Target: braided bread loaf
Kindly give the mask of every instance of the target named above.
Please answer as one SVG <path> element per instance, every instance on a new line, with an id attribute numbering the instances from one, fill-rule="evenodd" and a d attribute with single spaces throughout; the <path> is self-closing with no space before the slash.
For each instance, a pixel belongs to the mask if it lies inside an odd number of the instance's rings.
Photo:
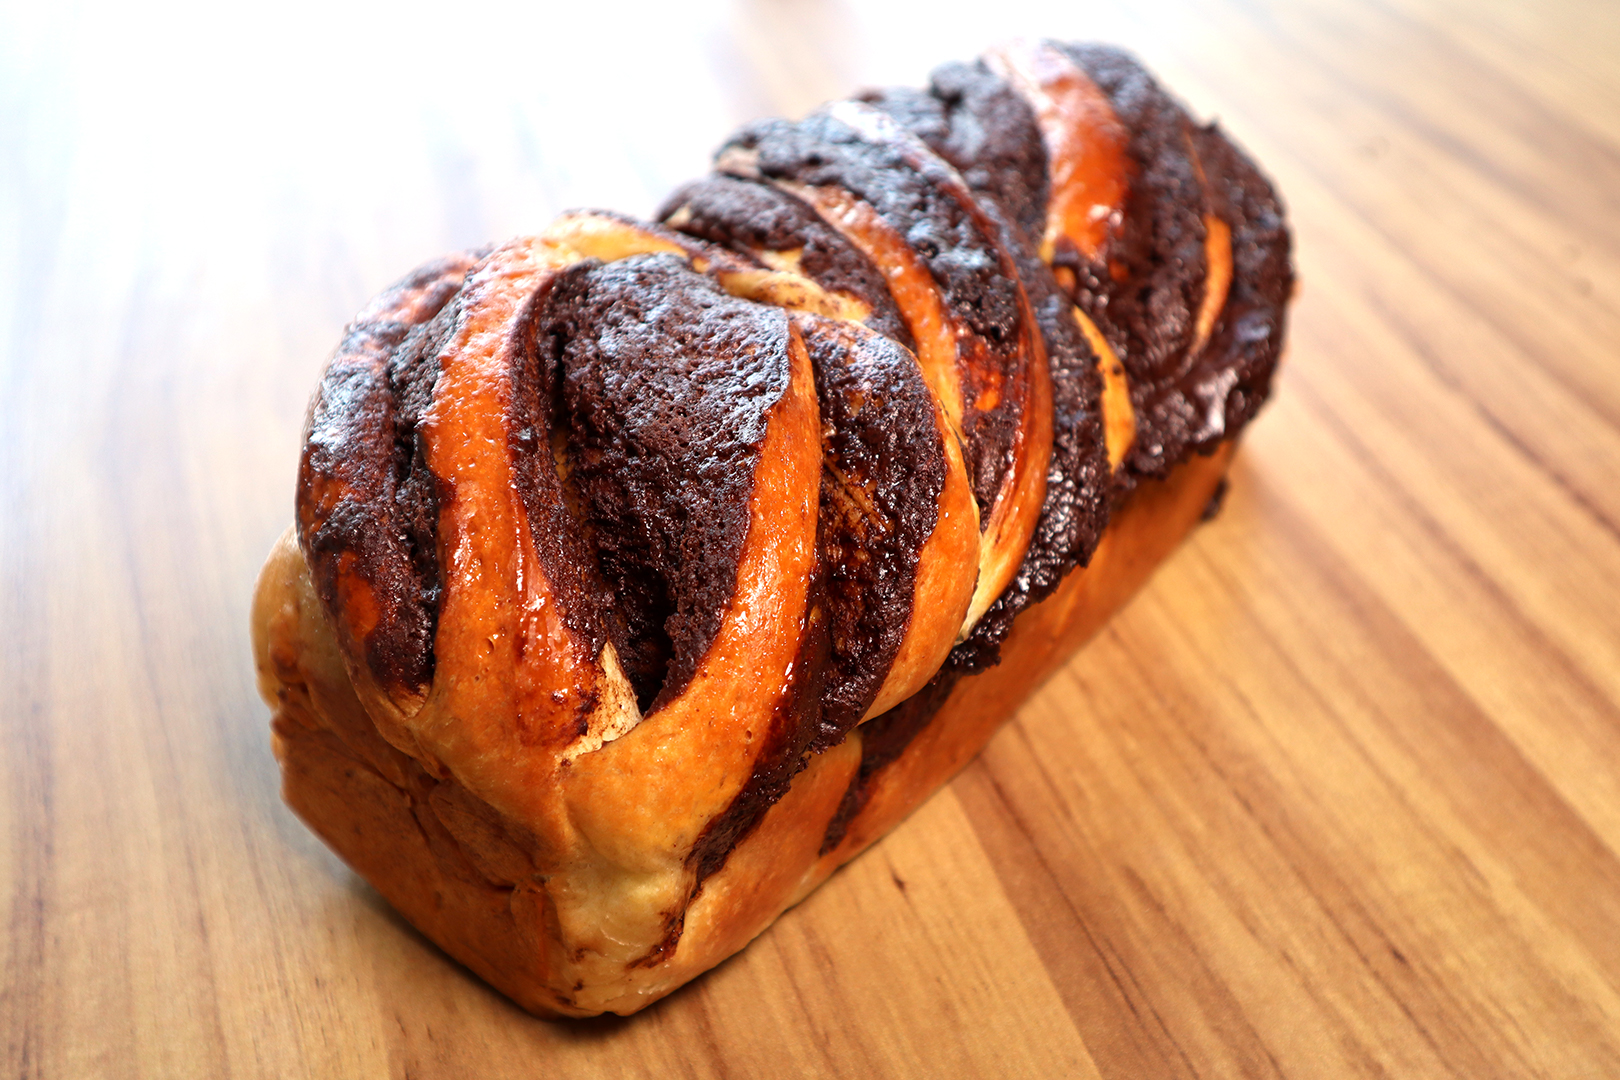
<path id="1" fill-rule="evenodd" d="M 428 264 L 374 300 L 349 328 L 310 406 L 295 525 L 269 556 L 254 605 L 255 647 L 290 805 L 421 931 L 528 1009 L 542 1015 L 635 1011 L 724 959 L 889 827 L 966 762 L 1027 694 L 1128 597 L 1215 499 L 1235 437 L 1266 395 L 1282 341 L 1291 274 L 1283 214 L 1268 183 L 1214 126 L 1197 126 L 1131 58 L 1109 48 L 1025 43 L 936 73 L 928 91 L 888 90 L 743 130 L 719 152 L 716 173 L 676 192 L 653 225 L 597 211 L 567 214 L 540 234 Z"/>

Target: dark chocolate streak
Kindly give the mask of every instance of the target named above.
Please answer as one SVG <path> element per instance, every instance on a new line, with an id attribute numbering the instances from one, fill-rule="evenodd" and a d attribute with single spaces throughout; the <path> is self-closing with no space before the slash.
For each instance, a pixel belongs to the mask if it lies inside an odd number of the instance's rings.
<path id="1" fill-rule="evenodd" d="M 1036 252 L 1030 237 L 1042 235 L 1048 189 L 1044 145 L 1032 111 L 1021 96 L 980 62 L 974 65 L 951 64 L 935 71 L 929 94 L 906 88 L 868 92 L 862 99 L 889 112 L 962 173 L 999 231 L 1000 239 L 1016 263 L 1045 344 L 1052 383 L 1054 408 L 1053 447 L 1041 516 L 1016 577 L 951 656 L 952 666 L 976 672 L 997 663 L 1000 647 L 1018 613 L 1049 595 L 1072 569 L 1088 562 L 1107 520 L 1110 507 L 1110 476 L 1100 410 L 1101 381 L 1095 356 L 1071 315 L 1070 302 Z"/>
<path id="2" fill-rule="evenodd" d="M 378 607 L 374 626 L 359 645 L 373 678 L 388 692 L 418 693 L 431 681 L 440 589 L 436 536 L 439 496 L 416 429 L 438 376 L 436 324 L 483 252 L 470 252 L 425 264 L 373 300 L 347 330 L 314 395 L 306 427 L 297 503 L 300 540 L 319 596 L 345 633 L 349 630 L 338 585 L 341 570 L 367 583 Z"/>
<path id="3" fill-rule="evenodd" d="M 747 255 L 756 249 L 776 252 L 802 249 L 800 270 L 824 289 L 854 296 L 872 309 L 864 324 L 914 350 L 915 343 L 893 300 L 884 277 L 870 260 L 801 200 L 770 185 L 716 173 L 683 186 L 667 199 L 657 216 L 665 221 L 684 207 L 688 216 L 680 231 Z"/>
<path id="4" fill-rule="evenodd" d="M 996 230 L 947 164 L 900 128 L 894 141 L 870 142 L 848 125 L 822 112 L 797 122 L 767 120 L 747 127 L 720 151 L 756 151 L 756 168 L 764 177 L 813 185 L 839 185 L 872 206 L 883 220 L 904 238 L 928 269 L 952 315 L 973 332 L 986 355 L 959 366 L 966 406 L 963 417 L 964 455 L 981 512 L 987 512 L 1013 460 L 1015 435 L 1025 402 L 1006 391 L 1006 377 L 1018 369 L 1017 353 L 1023 343 L 1022 292 L 1015 267 L 996 239 Z M 985 413 L 972 407 L 991 379 L 1000 383 L 999 404 Z M 962 341 L 958 348 L 975 349 L 975 342 Z"/>
<path id="5" fill-rule="evenodd" d="M 885 110 L 958 170 L 974 193 L 987 193 L 997 200 L 1026 237 L 1037 238 L 1043 235 L 1049 190 L 1047 153 L 1032 111 L 1026 101 L 979 60 L 973 64 L 949 63 L 932 72 L 928 91 L 907 87 L 865 91 L 857 99 Z"/>
<path id="6" fill-rule="evenodd" d="M 725 810 L 710 822 L 696 842 L 687 862 L 694 870 L 695 890 L 708 876 L 722 868 L 730 853 L 786 792 L 793 778 L 807 766 L 809 753 L 816 745 L 831 643 L 822 573 L 818 569 L 810 584 L 810 601 L 799 653 L 793 662 L 794 680 L 779 700 L 763 736 L 750 777 Z"/>
<path id="7" fill-rule="evenodd" d="M 551 278 L 524 303 L 514 322 L 511 379 L 512 388 L 507 425 L 511 479 L 524 507 L 532 544 L 563 619 L 595 657 L 616 628 L 622 632 L 622 619 L 605 581 L 597 571 L 597 560 L 571 493 L 566 489 L 553 450 L 554 440 L 569 427 L 563 406 L 560 356 L 562 343 L 545 326 L 558 279 L 584 271 L 583 263 Z M 577 732 L 583 734 L 596 700 L 587 693 L 578 699 Z"/>
<path id="8" fill-rule="evenodd" d="M 1188 420 L 1192 445 L 1200 451 L 1211 450 L 1216 442 L 1233 436 L 1251 419 L 1268 396 L 1285 337 L 1287 304 L 1292 292 L 1291 242 L 1282 206 L 1273 187 L 1246 156 L 1213 124 L 1193 131 L 1193 143 L 1203 166 L 1210 211 L 1230 226 L 1232 237 L 1232 278 L 1227 298 L 1207 345 L 1189 373 L 1187 399 L 1194 409 Z"/>
<path id="9" fill-rule="evenodd" d="M 683 691 L 715 637 L 735 589 L 768 410 L 782 398 L 789 385 L 788 326 L 782 311 L 732 298 L 672 255 L 642 255 L 605 265 L 588 262 L 559 277 L 540 318 L 539 337 L 561 364 L 563 404 L 569 418 L 568 462 L 603 578 L 611 589 L 620 618 L 609 624 L 616 649 L 645 711 L 654 711 Z"/>
<path id="10" fill-rule="evenodd" d="M 1027 240 L 1013 230 L 1007 246 L 1017 261 L 1047 353 L 1053 400 L 1053 444 L 1040 516 L 1014 579 L 980 619 L 970 636 L 953 650 L 949 663 L 970 673 L 999 663 L 1000 648 L 1019 613 L 1049 596 L 1072 570 L 1088 563 L 1106 527 L 1112 507 L 1113 489 L 1100 408 L 1101 382 L 1097 358 L 1072 316 L 1071 303 Z M 986 199 L 993 217 L 1001 218 L 993 200 Z"/>
<path id="11" fill-rule="evenodd" d="M 426 625 L 421 644 L 425 661 L 422 683 L 432 679 L 432 645 L 442 593 L 437 552 L 437 534 L 440 500 L 439 481 L 428 465 L 426 447 L 419 428 L 421 417 L 430 405 L 440 372 L 439 354 L 459 306 L 459 292 L 431 321 L 413 328 L 388 361 L 387 374 L 395 405 L 394 429 L 395 493 L 394 507 L 412 570 L 417 580 L 420 602 L 416 609 L 425 617 Z"/>
<path id="12" fill-rule="evenodd" d="M 862 757 L 858 769 L 828 825 L 821 849 L 823 855 L 836 848 L 846 835 L 849 824 L 860 812 L 869 798 L 871 781 L 884 768 L 897 759 L 940 710 L 963 674 L 947 665 L 919 692 L 889 711 L 858 728 L 862 741 Z"/>
<path id="13" fill-rule="evenodd" d="M 1136 436 L 1124 464 L 1130 476 L 1162 477 L 1189 454 L 1193 443 L 1187 366 L 1207 274 L 1203 212 L 1205 200 L 1188 139 L 1195 126 L 1181 106 L 1128 54 L 1107 46 L 1059 45 L 1109 98 L 1117 117 L 1130 134 L 1128 152 L 1137 170 L 1124 209 L 1123 228 L 1103 253 L 1102 265 L 1075 260 L 1079 282 L 1075 299 L 1108 339 L 1127 372 L 1136 416 Z"/>
<path id="14" fill-rule="evenodd" d="M 1061 46 L 1100 88 L 1131 135 L 1129 151 L 1139 171 L 1127 203 L 1122 237 L 1106 254 L 1110 272 L 1083 266 L 1078 299 L 1119 353 L 1130 380 L 1138 432 L 1125 464 L 1132 475 L 1162 477 L 1193 452 L 1207 452 L 1246 424 L 1268 392 L 1284 333 L 1284 309 L 1292 284 L 1288 236 L 1275 192 L 1258 171 L 1213 125 L 1201 129 L 1131 56 L 1106 46 Z M 1210 340 L 1198 356 L 1189 354 L 1207 273 L 1203 216 L 1207 210 L 1227 222 L 1233 232 L 1233 287 Z"/>
<path id="15" fill-rule="evenodd" d="M 919 554 L 938 522 L 938 502 L 946 478 L 945 447 L 937 428 L 934 401 L 914 356 L 891 340 L 850 323 L 801 315 L 794 317 L 814 367 L 821 414 L 823 455 L 818 522 L 818 562 L 825 581 L 832 644 L 819 729 L 811 747 L 817 751 L 836 744 L 858 723 L 882 687 L 910 623 Z"/>

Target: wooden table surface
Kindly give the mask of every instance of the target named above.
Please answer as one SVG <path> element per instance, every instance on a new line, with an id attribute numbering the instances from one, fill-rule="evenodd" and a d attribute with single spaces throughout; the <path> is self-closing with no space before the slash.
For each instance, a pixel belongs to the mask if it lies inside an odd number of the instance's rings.
<path id="1" fill-rule="evenodd" d="M 1115 9 L 1004 2 L 937 6 L 742 1 L 622 7 L 528 5 L 466 17 L 446 7 L 7 5 L 0 17 L 0 1077 L 21 1077 L 1620 1076 L 1620 6 L 1499 0 L 1168 0 Z M 574 204 L 647 212 L 736 124 L 883 82 L 920 82 L 929 67 L 1016 33 L 1111 40 L 1133 48 L 1202 115 L 1217 115 L 1273 174 L 1291 207 L 1302 284 L 1281 384 L 1240 453 L 1226 510 L 941 794 L 732 961 L 635 1019 L 547 1024 L 519 1012 L 402 923 L 283 807 L 246 639 L 249 595 L 262 556 L 289 519 L 301 413 L 342 324 L 369 294 L 432 254 L 533 229 Z"/>

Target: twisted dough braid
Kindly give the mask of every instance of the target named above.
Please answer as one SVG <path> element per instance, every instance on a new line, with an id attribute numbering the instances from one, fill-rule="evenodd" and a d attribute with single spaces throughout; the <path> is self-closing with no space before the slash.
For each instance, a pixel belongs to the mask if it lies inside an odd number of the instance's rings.
<path id="1" fill-rule="evenodd" d="M 1200 127 L 1125 54 L 1038 42 L 937 71 L 928 90 L 889 90 L 743 130 L 719 152 L 716 173 L 675 192 L 652 225 L 602 211 L 566 214 L 540 234 L 426 265 L 374 300 L 349 328 L 310 406 L 295 527 L 267 564 L 254 613 L 261 672 L 293 807 L 427 934 L 534 1012 L 633 1012 L 733 952 L 957 768 L 1040 674 L 1121 600 L 1172 543 L 1270 386 L 1291 286 L 1287 232 L 1272 188 L 1214 126 Z"/>

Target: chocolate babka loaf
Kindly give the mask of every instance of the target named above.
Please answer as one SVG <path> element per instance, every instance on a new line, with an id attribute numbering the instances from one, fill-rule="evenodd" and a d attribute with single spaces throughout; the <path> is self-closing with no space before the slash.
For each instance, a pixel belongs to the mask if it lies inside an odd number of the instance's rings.
<path id="1" fill-rule="evenodd" d="M 289 804 L 429 938 L 537 1015 L 632 1013 L 732 954 L 955 773 L 1014 708 L 1131 594 L 1217 497 L 1235 438 L 1266 396 L 1281 346 L 1291 281 L 1288 233 L 1273 189 L 1217 127 L 1197 124 L 1130 57 L 1109 48 L 1030 42 L 937 70 L 928 89 L 873 91 L 798 120 L 754 123 L 721 148 L 714 173 L 675 192 L 651 224 L 606 212 L 571 212 L 539 234 L 427 264 L 375 299 L 350 326 L 310 405 L 295 523 L 269 556 L 255 600 L 253 639 Z"/>

